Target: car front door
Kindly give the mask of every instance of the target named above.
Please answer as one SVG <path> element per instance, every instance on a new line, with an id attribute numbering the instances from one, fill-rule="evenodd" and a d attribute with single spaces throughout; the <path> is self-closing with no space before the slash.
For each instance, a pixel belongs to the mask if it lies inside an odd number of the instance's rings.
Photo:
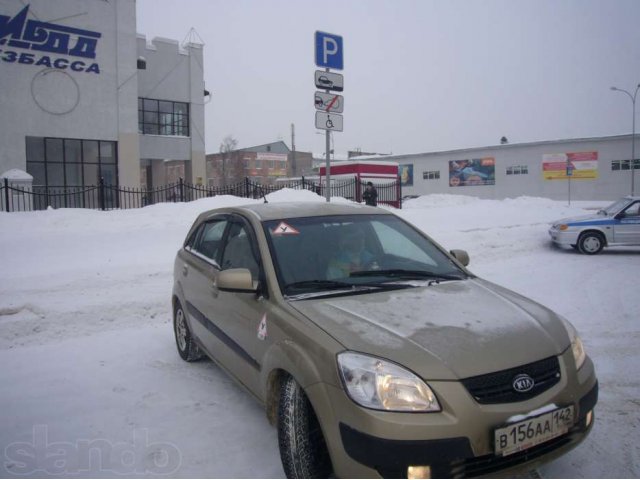
<path id="1" fill-rule="evenodd" d="M 260 285 L 258 293 L 223 292 L 218 289 L 216 280 L 219 270 L 215 271 L 211 283 L 213 291 L 202 311 L 208 320 L 208 327 L 213 336 L 211 344 L 215 356 L 219 358 L 224 367 L 253 392 L 257 392 L 262 358 L 267 346 L 267 313 L 268 305 L 260 257 L 255 233 L 249 222 L 240 216 L 232 216 L 224 236 L 220 264 L 220 271 L 237 268 L 245 268 L 250 271 L 255 285 Z"/>
<path id="2" fill-rule="evenodd" d="M 614 242 L 618 244 L 640 244 L 640 201 L 636 201 L 630 205 L 622 212 L 616 216 L 616 221 L 614 227 Z"/>

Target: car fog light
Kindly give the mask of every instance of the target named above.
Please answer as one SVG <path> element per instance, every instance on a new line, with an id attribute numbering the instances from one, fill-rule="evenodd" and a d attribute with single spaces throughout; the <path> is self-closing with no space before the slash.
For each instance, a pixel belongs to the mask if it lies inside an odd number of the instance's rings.
<path id="1" fill-rule="evenodd" d="M 589 427 L 592 422 L 593 418 L 593 411 L 589 411 L 586 416 L 586 420 L 585 421 L 586 427 Z"/>
<path id="2" fill-rule="evenodd" d="M 409 466 L 407 470 L 407 479 L 431 479 L 431 470 L 430 466 Z"/>

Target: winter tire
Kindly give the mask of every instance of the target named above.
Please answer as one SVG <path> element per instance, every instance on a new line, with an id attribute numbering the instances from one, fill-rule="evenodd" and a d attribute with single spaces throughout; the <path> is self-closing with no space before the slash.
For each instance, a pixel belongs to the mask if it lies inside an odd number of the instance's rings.
<path id="1" fill-rule="evenodd" d="M 332 466 L 324 438 L 316 416 L 308 399 L 301 387 L 292 377 L 288 376 L 282 381 L 278 409 L 278 435 L 280 454 L 283 468 L 287 478 L 326 478 L 332 473 Z"/>
<path id="2" fill-rule="evenodd" d="M 174 332 L 176 340 L 176 344 L 180 357 L 187 362 L 192 362 L 201 358 L 202 357 L 202 353 L 194 341 L 186 321 L 186 316 L 180 302 L 176 301 L 174 309 Z"/>
<path id="3" fill-rule="evenodd" d="M 578 244 L 579 249 L 581 253 L 589 255 L 593 255 L 598 253 L 603 249 L 605 242 L 602 234 L 595 232 L 588 232 L 581 235 Z"/>

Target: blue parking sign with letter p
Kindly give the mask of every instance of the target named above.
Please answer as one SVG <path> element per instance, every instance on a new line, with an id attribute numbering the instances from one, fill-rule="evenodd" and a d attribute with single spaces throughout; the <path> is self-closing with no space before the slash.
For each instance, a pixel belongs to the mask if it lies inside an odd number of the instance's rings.
<path id="1" fill-rule="evenodd" d="M 343 40 L 341 36 L 330 34 L 325 32 L 315 31 L 315 61 L 317 66 L 341 70 L 343 69 Z"/>

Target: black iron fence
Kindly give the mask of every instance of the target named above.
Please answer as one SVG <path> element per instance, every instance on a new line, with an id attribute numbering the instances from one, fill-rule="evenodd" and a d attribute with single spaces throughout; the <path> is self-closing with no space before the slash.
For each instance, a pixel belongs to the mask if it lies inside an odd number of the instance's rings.
<path id="1" fill-rule="evenodd" d="M 139 208 L 157 203 L 184 202 L 221 195 L 232 195 L 240 197 L 257 199 L 284 188 L 299 190 L 309 190 L 325 198 L 327 186 L 315 180 L 302 178 L 298 180 L 293 180 L 275 185 L 263 185 L 246 178 L 241 182 L 223 187 L 211 187 L 190 184 L 181 179 L 175 183 L 153 188 L 133 188 L 106 184 L 102 181 L 96 186 L 77 187 L 33 186 L 27 187 L 11 184 L 6 177 L 0 187 L 0 211 L 10 212 L 40 210 L 51 208 L 84 208 L 106 210 Z M 342 197 L 358 202 L 362 202 L 362 194 L 366 187 L 366 182 L 354 177 L 346 180 L 331 181 L 330 193 L 331 197 Z M 401 208 L 401 189 L 400 180 L 382 184 L 376 184 L 378 195 L 378 203 Z"/>

